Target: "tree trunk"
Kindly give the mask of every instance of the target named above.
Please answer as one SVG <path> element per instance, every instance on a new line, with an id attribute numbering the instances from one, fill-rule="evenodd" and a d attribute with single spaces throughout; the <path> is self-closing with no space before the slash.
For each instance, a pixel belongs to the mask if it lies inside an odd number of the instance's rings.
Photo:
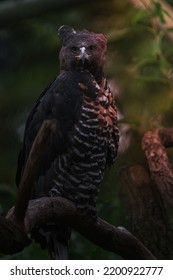
<path id="1" fill-rule="evenodd" d="M 163 129 L 147 132 L 144 136 L 142 142 L 142 147 L 145 153 L 148 163 L 149 171 L 148 173 L 143 166 L 137 165 L 127 167 L 122 170 L 122 176 L 124 184 L 124 191 L 125 201 L 127 206 L 129 219 L 131 230 L 153 253 L 158 259 L 173 259 L 173 232 L 170 223 L 170 218 L 168 209 L 172 208 L 173 204 L 172 197 L 173 199 L 173 173 L 165 148 L 173 146 L 173 128 L 168 129 Z"/>

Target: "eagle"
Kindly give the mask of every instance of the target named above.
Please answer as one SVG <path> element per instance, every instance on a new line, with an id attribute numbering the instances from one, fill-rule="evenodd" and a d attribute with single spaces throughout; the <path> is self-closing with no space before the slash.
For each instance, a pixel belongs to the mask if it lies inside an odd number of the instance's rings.
<path id="1" fill-rule="evenodd" d="M 56 120 L 56 133 L 52 136 L 43 153 L 43 159 L 39 167 L 32 189 L 31 199 L 43 197 L 62 197 L 74 202 L 80 214 L 89 216 L 93 219 L 97 219 L 97 214 L 96 205 L 98 196 L 106 167 L 111 165 L 116 161 L 119 139 L 119 134 L 117 122 L 117 112 L 114 98 L 104 74 L 105 56 L 107 48 L 107 39 L 103 34 L 99 34 L 85 30 L 75 30 L 72 27 L 64 25 L 59 28 L 58 32 L 61 48 L 59 53 L 60 67 L 60 73 L 46 88 L 36 101 L 28 116 L 24 132 L 23 143 L 18 158 L 18 163 L 16 177 L 16 183 L 19 188 L 20 183 L 27 159 L 36 136 L 41 126 L 45 120 Z M 68 246 L 71 229 L 61 224 L 55 222 L 36 227 L 32 233 L 33 238 L 40 243 L 43 248 L 47 248 L 50 259 L 68 259 Z"/>

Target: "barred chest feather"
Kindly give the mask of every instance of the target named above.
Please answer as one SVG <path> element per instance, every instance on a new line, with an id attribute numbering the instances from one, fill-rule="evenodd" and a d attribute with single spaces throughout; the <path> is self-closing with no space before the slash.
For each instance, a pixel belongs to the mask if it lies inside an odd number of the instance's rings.
<path id="1" fill-rule="evenodd" d="M 95 215 L 96 209 L 96 202 L 100 189 L 100 185 L 103 178 L 106 163 L 111 164 L 115 161 L 117 152 L 118 140 L 117 117 L 117 112 L 114 103 L 113 96 L 108 87 L 105 78 L 99 86 L 94 80 L 93 82 L 95 89 L 94 94 L 91 94 L 88 90 L 87 85 L 83 83 L 79 83 L 79 85 L 84 92 L 80 116 L 72 131 L 71 145 L 69 148 L 67 153 L 58 158 L 55 164 L 56 176 L 54 180 L 54 186 L 51 190 L 51 195 L 54 196 L 61 195 L 75 202 L 82 213 L 83 212 L 91 212 L 92 215 Z"/>

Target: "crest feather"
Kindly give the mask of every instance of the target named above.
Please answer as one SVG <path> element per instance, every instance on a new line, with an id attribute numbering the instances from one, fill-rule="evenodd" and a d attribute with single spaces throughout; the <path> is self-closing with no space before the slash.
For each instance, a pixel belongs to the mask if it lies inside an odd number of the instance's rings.
<path id="1" fill-rule="evenodd" d="M 74 28 L 71 27 L 66 25 L 62 25 L 58 30 L 58 37 L 59 35 L 61 45 L 63 45 L 69 36 L 71 36 L 71 35 L 76 33 L 76 30 L 75 32 Z"/>

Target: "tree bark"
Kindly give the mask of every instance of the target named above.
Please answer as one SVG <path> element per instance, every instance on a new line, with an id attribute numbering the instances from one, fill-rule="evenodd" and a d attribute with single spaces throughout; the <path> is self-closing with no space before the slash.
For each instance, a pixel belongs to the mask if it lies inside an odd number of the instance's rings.
<path id="1" fill-rule="evenodd" d="M 132 232 L 138 239 L 142 241 L 144 245 L 152 251 L 155 256 L 159 259 L 173 259 L 173 236 L 166 210 L 163 201 L 158 192 L 156 187 L 151 180 L 148 173 L 143 166 L 139 165 L 135 165 L 124 168 L 122 172 L 122 177 L 124 181 L 123 187 L 123 193 L 125 198 L 125 205 L 127 205 L 127 209 L 129 220 L 130 228 Z"/>
<path id="2" fill-rule="evenodd" d="M 168 158 L 165 147 L 169 147 L 172 145 L 173 141 L 173 130 L 172 128 L 170 129 L 158 129 L 154 131 L 150 131 L 145 134 L 142 141 L 142 147 L 145 153 L 148 163 L 149 168 L 151 173 L 151 175 L 160 193 L 165 204 L 169 204 L 173 209 L 173 171 Z"/>

